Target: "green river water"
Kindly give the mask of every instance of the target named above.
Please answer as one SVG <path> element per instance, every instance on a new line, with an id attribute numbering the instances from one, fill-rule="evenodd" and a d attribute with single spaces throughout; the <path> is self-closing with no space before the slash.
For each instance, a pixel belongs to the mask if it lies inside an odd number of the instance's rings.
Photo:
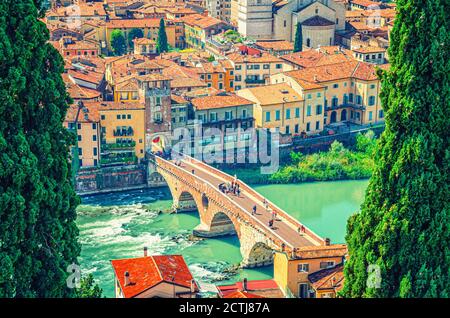
<path id="1" fill-rule="evenodd" d="M 78 210 L 79 214 L 77 222 L 80 232 L 80 241 L 82 245 L 82 252 L 79 260 L 82 267 L 82 274 L 92 273 L 103 290 L 106 297 L 114 297 L 113 280 L 114 275 L 110 263 L 111 259 L 136 257 L 143 255 L 143 247 L 147 246 L 150 254 L 179 254 L 183 255 L 192 273 L 198 281 L 225 284 L 244 279 L 267 279 L 272 277 L 273 267 L 228 271 L 241 262 L 238 237 L 228 237 L 195 241 L 189 239 L 192 230 L 199 222 L 198 213 L 159 214 L 158 211 L 169 208 L 172 203 L 170 192 L 166 189 L 156 190 L 141 190 L 99 195 L 83 198 L 83 203 Z M 318 234 L 325 237 L 330 237 L 333 243 L 344 242 L 347 217 L 359 209 L 368 180 L 355 181 L 319 182 L 294 185 L 272 185 L 254 186 L 255 189 L 289 213 L 300 220 Z"/>

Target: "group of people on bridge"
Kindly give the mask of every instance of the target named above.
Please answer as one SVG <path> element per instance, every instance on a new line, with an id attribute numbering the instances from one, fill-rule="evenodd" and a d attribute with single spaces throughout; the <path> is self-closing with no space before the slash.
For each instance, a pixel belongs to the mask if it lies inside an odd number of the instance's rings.
<path id="1" fill-rule="evenodd" d="M 229 182 L 225 184 L 223 184 L 223 183 L 219 185 L 219 189 L 222 193 L 227 194 L 231 193 L 238 197 L 239 197 L 241 192 L 240 188 L 240 184 L 237 181 L 237 177 L 235 176 L 231 183 Z"/>

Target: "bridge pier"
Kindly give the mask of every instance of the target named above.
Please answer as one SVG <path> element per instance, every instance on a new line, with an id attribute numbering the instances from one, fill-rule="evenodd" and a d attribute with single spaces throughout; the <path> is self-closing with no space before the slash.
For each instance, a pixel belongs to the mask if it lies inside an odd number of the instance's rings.
<path id="1" fill-rule="evenodd" d="M 195 236 L 207 238 L 218 237 L 223 236 L 236 235 L 236 230 L 231 220 L 224 214 L 218 213 L 214 218 L 210 225 L 202 223 L 197 226 L 193 231 L 193 233 Z"/>

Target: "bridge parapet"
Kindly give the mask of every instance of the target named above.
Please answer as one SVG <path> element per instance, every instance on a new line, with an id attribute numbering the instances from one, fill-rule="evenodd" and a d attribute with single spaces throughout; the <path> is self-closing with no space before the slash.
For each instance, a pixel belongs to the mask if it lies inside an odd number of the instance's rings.
<path id="1" fill-rule="evenodd" d="M 278 217 L 279 217 L 287 224 L 296 231 L 303 226 L 305 230 L 305 234 L 315 241 L 316 241 L 317 245 L 326 245 L 326 240 L 315 233 L 306 226 L 280 208 L 275 204 L 253 189 L 245 183 L 243 181 L 239 180 L 241 190 L 261 202 L 265 199 L 268 204 L 269 208 L 276 212 Z M 210 171 L 211 173 L 219 176 L 226 181 L 229 182 L 233 181 L 233 177 L 195 158 L 185 155 L 183 155 L 185 159 L 201 167 L 205 170 Z"/>
<path id="2" fill-rule="evenodd" d="M 249 228 L 254 232 L 250 240 L 247 234 L 244 242 L 246 243 L 241 242 L 241 249 L 244 259 L 244 264 L 249 257 L 249 254 L 256 243 L 264 243 L 272 249 L 279 250 L 283 250 L 290 253 L 295 248 L 287 243 L 276 233 L 272 231 L 267 232 L 265 224 L 256 218 L 250 215 L 250 213 L 229 197 L 224 195 L 217 187 L 195 174 L 192 174 L 176 165 L 172 162 L 157 156 L 149 156 L 150 160 L 155 162 L 161 172 L 179 181 L 201 193 L 207 196 L 210 205 L 212 204 L 217 207 L 217 212 L 224 212 L 233 222 L 237 231 L 238 236 L 242 236 L 241 228 L 247 228 L 243 233 L 247 233 Z M 205 211 L 199 212 L 201 217 L 205 218 Z M 214 216 L 210 214 L 210 219 Z M 200 205 L 198 208 L 201 209 Z"/>

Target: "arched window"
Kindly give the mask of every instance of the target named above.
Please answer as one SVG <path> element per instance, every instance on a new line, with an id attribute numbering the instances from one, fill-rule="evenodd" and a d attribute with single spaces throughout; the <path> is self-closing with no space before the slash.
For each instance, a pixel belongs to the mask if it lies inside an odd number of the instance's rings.
<path id="1" fill-rule="evenodd" d="M 306 46 L 309 47 L 311 47 L 311 41 L 308 37 L 306 41 Z"/>

